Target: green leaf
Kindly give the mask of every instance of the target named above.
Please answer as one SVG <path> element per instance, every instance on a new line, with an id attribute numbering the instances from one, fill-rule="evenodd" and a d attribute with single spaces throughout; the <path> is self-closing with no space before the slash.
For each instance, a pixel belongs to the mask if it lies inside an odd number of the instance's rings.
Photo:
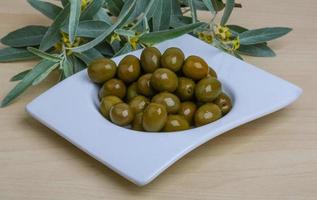
<path id="1" fill-rule="evenodd" d="M 95 48 L 103 55 L 107 57 L 113 57 L 114 53 L 111 46 L 107 43 L 102 43 L 98 45 Z"/>
<path id="2" fill-rule="evenodd" d="M 66 20 L 69 15 L 69 13 L 70 5 L 68 4 L 63 10 L 63 11 L 59 13 L 59 14 L 54 21 L 45 34 L 41 42 L 40 47 L 41 50 L 45 51 L 52 47 L 60 38 L 60 28 L 62 27 Z"/>
<path id="3" fill-rule="evenodd" d="M 161 2 L 159 2 L 154 15 L 152 19 L 153 21 L 153 29 L 154 33 L 156 31 L 165 30 L 170 28 L 171 13 L 172 7 L 171 9 L 172 4 L 171 0 L 157 0 Z"/>
<path id="4" fill-rule="evenodd" d="M 29 60 L 36 58 L 36 56 L 25 49 L 23 48 L 14 48 L 8 47 L 6 48 L 0 49 L 0 62 L 10 62 L 14 61 Z"/>
<path id="5" fill-rule="evenodd" d="M 70 58 L 67 57 L 69 56 L 65 56 L 62 62 L 61 61 L 61 66 L 64 72 L 64 74 L 66 78 L 72 75 L 73 74 L 74 74 L 73 66 L 71 60 L 70 62 Z"/>
<path id="6" fill-rule="evenodd" d="M 215 14 L 215 10 L 212 3 L 212 0 L 202 0 L 205 5 L 211 13 L 212 14 L 214 15 Z"/>
<path id="7" fill-rule="evenodd" d="M 105 32 L 93 40 L 81 46 L 73 48 L 71 49 L 75 52 L 82 52 L 90 49 L 94 47 L 100 43 L 117 28 L 120 24 L 125 22 L 129 17 L 133 11 L 133 9 L 135 5 L 136 0 L 133 0 L 133 1 L 130 5 L 129 9 L 126 10 L 126 12 L 119 16 L 115 24 L 111 25 Z"/>
<path id="8" fill-rule="evenodd" d="M 145 5 L 141 5 L 138 12 L 140 12 L 140 16 L 138 16 L 139 19 L 137 21 L 133 26 L 131 29 L 133 29 L 139 26 L 144 19 L 147 18 L 145 19 L 152 17 L 154 14 L 156 6 L 155 2 L 157 2 L 157 0 L 142 0 L 137 2 L 140 4 L 140 2 L 144 2 L 146 3 Z M 136 10 L 138 8 L 134 9 Z M 136 7 L 137 5 L 138 5 L 137 3 Z"/>
<path id="9" fill-rule="evenodd" d="M 121 0 L 106 0 L 106 3 L 105 1 L 106 6 L 109 10 L 112 15 L 117 16 L 119 15 L 122 8 L 124 4 L 125 3 Z"/>
<path id="10" fill-rule="evenodd" d="M 209 9 L 205 6 L 205 4 L 200 0 L 193 0 L 194 6 L 195 6 L 197 10 L 203 10 L 205 11 Z M 180 0 L 180 2 L 184 5 L 188 7 L 190 7 L 190 3 L 189 1 L 191 0 Z"/>
<path id="11" fill-rule="evenodd" d="M 80 37 L 96 38 L 97 37 L 106 31 L 110 26 L 106 22 L 93 20 L 89 20 L 85 21 L 81 21 L 78 26 L 77 32 L 77 36 Z M 68 33 L 68 26 L 63 26 L 62 29 L 62 31 Z"/>
<path id="12" fill-rule="evenodd" d="M 263 28 L 246 31 L 240 34 L 239 33 L 240 42 L 242 45 L 246 45 L 262 43 L 268 41 L 278 38 L 285 35 L 291 31 L 292 30 L 291 28 L 281 27 L 273 27 L 269 28 Z"/>
<path id="13" fill-rule="evenodd" d="M 1 40 L 2 43 L 8 46 L 15 47 L 21 47 L 34 46 L 39 45 L 44 35 L 48 28 L 43 26 L 34 26 L 30 25 L 32 26 L 27 26 L 12 32 L 3 37 Z"/>
<path id="14" fill-rule="evenodd" d="M 52 63 L 50 68 L 49 68 L 44 72 L 41 74 L 36 78 L 34 80 L 32 83 L 33 86 L 37 85 L 43 81 L 43 80 L 47 78 L 49 74 L 59 66 L 59 64 L 57 63 L 54 64 Z"/>
<path id="15" fill-rule="evenodd" d="M 148 20 L 149 19 L 153 17 L 158 6 L 159 1 L 157 0 L 151 0 L 147 7 L 146 8 L 144 14 L 145 12 L 145 16 Z"/>
<path id="16" fill-rule="evenodd" d="M 61 2 L 64 8 L 68 5 L 69 1 L 70 0 L 61 0 Z"/>
<path id="17" fill-rule="evenodd" d="M 191 32 L 195 29 L 204 24 L 205 23 L 199 22 L 198 23 L 182 26 L 175 29 L 165 30 L 163 31 L 153 32 L 146 34 L 145 34 L 139 38 L 139 41 L 145 43 L 149 44 L 153 44 L 157 43 L 170 39 L 181 36 L 182 35 Z"/>
<path id="18" fill-rule="evenodd" d="M 107 13 L 106 9 L 102 8 L 101 8 L 94 17 L 94 20 L 97 20 L 105 22 L 110 25 L 112 24 L 112 20 L 111 19 Z"/>
<path id="19" fill-rule="evenodd" d="M 132 51 L 133 51 L 133 49 L 129 43 L 125 43 L 125 45 L 117 52 L 116 53 L 114 56 L 115 57 L 128 53 Z"/>
<path id="20" fill-rule="evenodd" d="M 71 7 L 70 8 L 69 25 L 69 39 L 71 44 L 73 44 L 75 40 L 77 34 L 77 30 L 79 22 L 81 11 L 81 1 L 75 0 L 69 0 L 70 2 Z"/>
<path id="21" fill-rule="evenodd" d="M 98 12 L 102 7 L 103 3 L 104 5 L 104 0 L 94 0 L 90 3 L 89 3 L 88 7 L 83 11 L 80 17 L 81 20 L 86 20 L 93 19 L 93 18 Z"/>
<path id="22" fill-rule="evenodd" d="M 11 82 L 15 81 L 19 81 L 23 79 L 26 75 L 27 74 L 32 70 L 30 69 L 23 71 L 17 74 L 10 79 L 10 81 L 13 81 Z"/>
<path id="23" fill-rule="evenodd" d="M 221 24 L 223 27 L 226 24 L 234 8 L 235 2 L 235 0 L 226 0 L 226 3 L 224 12 L 222 17 L 220 25 Z"/>
<path id="24" fill-rule="evenodd" d="M 135 36 L 136 33 L 135 32 L 131 30 L 121 29 L 116 29 L 114 32 L 117 34 L 129 37 L 131 37 Z"/>
<path id="25" fill-rule="evenodd" d="M 218 12 L 222 10 L 224 10 L 222 9 L 226 6 L 225 5 L 222 0 L 211 0 L 211 2 L 213 6 L 213 8 L 214 8 L 216 12 Z"/>
<path id="26" fill-rule="evenodd" d="M 50 61 L 45 60 L 40 62 L 20 81 L 12 90 L 11 90 L 3 100 L 0 107 L 4 107 L 8 105 L 11 102 L 25 91 L 32 83 L 37 77 L 43 73 L 53 65 L 56 64 Z"/>
<path id="27" fill-rule="evenodd" d="M 265 44 L 263 43 L 259 43 L 261 44 L 247 45 L 240 45 L 239 49 L 238 50 L 237 49 L 238 53 L 251 56 L 260 57 L 272 57 L 276 56 L 276 55 L 272 49 Z"/>
<path id="28" fill-rule="evenodd" d="M 234 35 L 232 36 L 237 36 L 241 33 L 247 31 L 248 31 L 248 29 L 238 25 L 226 25 L 230 30 L 230 32 Z"/>
<path id="29" fill-rule="evenodd" d="M 34 8 L 39 11 L 46 16 L 51 19 L 55 19 L 57 16 L 62 10 L 63 9 L 56 5 L 51 3 L 38 0 L 28 0 L 28 3 Z"/>
<path id="30" fill-rule="evenodd" d="M 179 1 L 177 0 L 171 0 L 171 4 L 172 16 L 182 16 L 182 12 Z M 160 1 L 155 1 L 158 2 Z"/>
<path id="31" fill-rule="evenodd" d="M 73 68 L 74 72 L 75 73 L 76 73 L 83 70 L 83 69 L 87 68 L 87 65 L 76 57 L 74 56 L 72 56 L 71 55 L 70 60 L 72 63 L 72 65 L 74 69 Z"/>
<path id="32" fill-rule="evenodd" d="M 28 47 L 27 50 L 37 56 L 44 59 L 49 60 L 53 62 L 57 62 L 61 61 L 61 58 L 55 55 L 50 54 L 40 50 L 32 47 Z"/>
<path id="33" fill-rule="evenodd" d="M 196 23 L 197 21 L 197 17 L 196 8 L 194 2 L 194 0 L 188 0 L 189 2 L 189 4 L 191 12 L 192 19 L 192 23 Z"/>
<path id="34" fill-rule="evenodd" d="M 103 56 L 99 51 L 94 48 L 90 49 L 86 51 L 79 53 L 75 53 L 76 58 L 77 57 L 88 65 L 94 60 L 99 58 L 103 58 Z"/>

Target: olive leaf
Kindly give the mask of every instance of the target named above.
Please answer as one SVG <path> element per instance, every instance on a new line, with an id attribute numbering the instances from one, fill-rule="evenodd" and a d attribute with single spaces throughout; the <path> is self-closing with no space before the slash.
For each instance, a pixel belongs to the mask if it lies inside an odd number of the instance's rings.
<path id="1" fill-rule="evenodd" d="M 74 42 L 77 34 L 77 30 L 79 22 L 81 11 L 81 1 L 75 0 L 69 0 L 70 2 L 70 7 L 69 24 L 69 39 L 72 45 Z"/>
<path id="2" fill-rule="evenodd" d="M 99 51 L 94 48 L 92 48 L 88 50 L 83 52 L 77 53 L 75 53 L 75 56 L 79 58 L 81 60 L 87 64 L 85 65 L 89 65 L 94 59 L 103 58 L 103 56 Z"/>
<path id="3" fill-rule="evenodd" d="M 173 29 L 161 31 L 148 33 L 143 35 L 139 39 L 140 42 L 149 44 L 153 44 L 161 42 L 165 40 L 171 39 L 182 35 L 193 31 L 195 29 L 204 24 L 205 23 L 199 22 L 198 23 L 187 25 L 186 25 Z"/>
<path id="4" fill-rule="evenodd" d="M 30 25 L 32 26 L 27 26 L 14 31 L 8 34 L 1 39 L 1 43 L 8 46 L 15 47 L 20 47 L 35 46 L 39 45 L 44 35 L 48 28 L 43 26 L 38 26 Z"/>
<path id="5" fill-rule="evenodd" d="M 31 53 L 27 50 L 23 48 L 16 48 L 8 47 L 6 48 L 0 49 L 0 62 L 10 62 L 14 61 L 29 60 L 36 58 L 36 56 L 35 55 Z"/>
<path id="6" fill-rule="evenodd" d="M 106 31 L 110 26 L 106 22 L 93 20 L 88 20 L 84 21 L 81 21 L 78 26 L 77 32 L 77 36 L 80 37 L 96 38 L 97 37 Z M 68 33 L 68 26 L 66 23 L 66 25 L 62 27 L 62 31 L 66 33 Z"/>
<path id="7" fill-rule="evenodd" d="M 150 0 L 149 2 L 147 1 L 142 0 L 142 1 L 138 1 L 140 6 L 140 3 L 140 2 L 144 2 L 146 3 L 145 5 L 141 5 L 143 7 L 139 8 L 140 16 L 138 17 L 139 19 L 135 23 L 131 29 L 133 29 L 139 26 L 143 20 L 152 17 L 154 15 L 155 9 L 157 4 L 154 2 L 159 2 L 156 0 Z M 136 7 L 135 11 L 137 9 Z M 137 7 L 138 3 L 136 6 Z"/>
<path id="8" fill-rule="evenodd" d="M 171 10 L 172 2 L 169 0 L 158 0 L 159 2 L 153 17 L 152 19 L 153 23 L 153 32 L 161 30 L 165 30 L 169 28 L 170 26 L 171 14 Z"/>
<path id="9" fill-rule="evenodd" d="M 221 23 L 219 24 L 224 25 L 227 23 L 227 22 L 234 8 L 235 4 L 235 0 L 226 0 L 225 8 L 221 21 Z"/>
<path id="10" fill-rule="evenodd" d="M 105 8 L 101 8 L 96 14 L 94 17 L 94 20 L 97 20 L 105 22 L 109 25 L 113 24 L 112 23 L 112 21 Z"/>
<path id="11" fill-rule="evenodd" d="M 237 36 L 241 33 L 247 31 L 248 31 L 248 29 L 244 27 L 237 25 L 227 25 L 227 26 L 230 30 L 230 31 L 233 35 L 234 36 L 236 37 Z"/>
<path id="12" fill-rule="evenodd" d="M 114 56 L 115 57 L 119 56 L 132 51 L 133 49 L 129 43 L 127 43 L 117 52 L 116 53 Z"/>
<path id="13" fill-rule="evenodd" d="M 171 0 L 171 6 L 172 16 L 181 16 L 182 14 L 182 12 L 179 1 L 177 0 Z M 157 0 L 156 2 L 158 2 Z"/>
<path id="14" fill-rule="evenodd" d="M 32 70 L 30 69 L 23 71 L 17 74 L 10 79 L 10 81 L 14 82 L 15 81 L 19 81 L 23 79 L 26 75 L 27 74 Z"/>
<path id="15" fill-rule="evenodd" d="M 86 20 L 93 19 L 93 18 L 98 12 L 101 8 L 105 1 L 103 0 L 94 0 L 94 2 L 93 0 L 81 14 L 80 19 L 81 20 Z"/>
<path id="16" fill-rule="evenodd" d="M 80 71 L 81 71 L 87 67 L 87 65 L 82 61 L 76 57 L 72 55 L 72 56 L 69 57 L 69 60 L 72 64 L 74 73 L 76 73 Z"/>
<path id="17" fill-rule="evenodd" d="M 122 35 L 128 37 L 132 37 L 136 35 L 136 33 L 135 32 L 131 30 L 121 29 L 116 29 L 114 32 L 119 35 Z"/>
<path id="18" fill-rule="evenodd" d="M 216 11 L 215 10 L 212 3 L 212 0 L 202 0 L 204 4 L 208 9 L 211 13 L 212 14 L 214 15 Z"/>
<path id="19" fill-rule="evenodd" d="M 51 19 L 54 20 L 62 10 L 63 9 L 58 6 L 49 2 L 47 2 L 39 0 L 27 0 L 30 5 L 34 8 L 39 11 L 46 16 Z"/>
<path id="20" fill-rule="evenodd" d="M 211 0 L 211 2 L 213 6 L 213 8 L 214 8 L 216 12 L 218 12 L 222 10 L 224 10 L 222 9 L 226 6 L 225 5 L 222 0 Z"/>
<path id="21" fill-rule="evenodd" d="M 104 40 L 107 36 L 113 32 L 119 25 L 127 20 L 133 11 L 133 9 L 135 6 L 135 4 L 136 0 L 132 0 L 134 1 L 130 4 L 129 9 L 126 10 L 126 12 L 119 16 L 116 22 L 112 25 L 103 33 L 93 40 L 85 44 L 71 49 L 75 52 L 83 52 L 88 50 L 94 47 Z"/>
<path id="22" fill-rule="evenodd" d="M 121 0 L 114 0 L 116 1 L 110 0 L 106 0 L 105 4 L 107 9 L 109 10 L 112 15 L 117 16 L 121 13 L 119 12 L 122 11 L 122 6 L 123 8 L 124 2 Z"/>
<path id="23" fill-rule="evenodd" d="M 112 48 L 110 47 L 112 46 L 107 43 L 105 43 L 103 44 L 98 45 L 94 48 L 96 49 L 103 55 L 107 57 L 113 57 L 114 53 Z"/>
<path id="24" fill-rule="evenodd" d="M 32 86 L 38 85 L 40 83 L 46 78 L 47 78 L 50 73 L 57 68 L 58 68 L 59 64 L 57 63 L 53 64 L 52 63 L 51 67 L 49 67 L 46 71 L 41 74 L 36 78 L 34 80 L 32 83 Z"/>
<path id="25" fill-rule="evenodd" d="M 70 76 L 74 73 L 72 61 L 71 63 L 70 58 L 67 57 L 69 56 L 65 56 L 63 60 L 62 60 L 60 64 L 62 69 L 63 69 L 64 74 L 66 78 Z"/>
<path id="26" fill-rule="evenodd" d="M 188 0 L 190 9 L 191 11 L 192 23 L 196 23 L 197 21 L 197 17 L 196 8 L 194 2 L 194 0 Z"/>
<path id="27" fill-rule="evenodd" d="M 68 4 L 58 15 L 55 19 L 51 26 L 50 26 L 42 39 L 39 50 L 40 49 L 44 51 L 45 51 L 52 47 L 60 38 L 60 29 L 66 20 L 69 15 L 69 13 L 70 5 Z"/>
<path id="28" fill-rule="evenodd" d="M 240 54 L 252 56 L 259 57 L 274 57 L 276 55 L 273 50 L 264 43 L 259 43 L 261 44 L 247 45 L 240 45 L 239 49 L 236 51 Z"/>
<path id="29" fill-rule="evenodd" d="M 199 10 L 205 10 L 205 11 L 209 9 L 205 6 L 205 4 L 200 0 L 192 0 L 196 9 Z M 188 7 L 190 7 L 190 3 L 189 1 L 191 0 L 180 0 L 180 2 L 184 5 Z"/>
<path id="30" fill-rule="evenodd" d="M 69 0 L 61 0 L 61 2 L 64 8 L 69 4 Z"/>
<path id="31" fill-rule="evenodd" d="M 40 50 L 32 47 L 28 47 L 27 50 L 37 56 L 44 59 L 49 60 L 53 62 L 57 62 L 61 61 L 61 58 L 56 55 L 50 54 Z"/>
<path id="32" fill-rule="evenodd" d="M 285 35 L 291 31 L 292 30 L 291 28 L 283 27 L 270 27 L 268 28 L 263 28 L 251 30 L 246 31 L 240 34 L 239 33 L 240 42 L 242 45 L 246 45 L 262 43 L 268 41 L 278 38 Z"/>
<path id="33" fill-rule="evenodd" d="M 44 60 L 40 62 L 35 66 L 33 68 L 30 72 L 26 74 L 24 78 L 12 89 L 2 101 L 0 107 L 4 107 L 6 106 L 12 101 L 24 92 L 32 83 L 37 77 L 43 73 L 53 65 L 56 63 L 50 61 Z"/>

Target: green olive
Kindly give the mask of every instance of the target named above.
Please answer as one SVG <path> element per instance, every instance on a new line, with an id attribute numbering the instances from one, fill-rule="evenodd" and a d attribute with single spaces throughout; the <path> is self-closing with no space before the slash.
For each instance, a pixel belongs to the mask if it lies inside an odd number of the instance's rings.
<path id="1" fill-rule="evenodd" d="M 179 98 L 175 95 L 171 93 L 167 92 L 163 92 L 156 95 L 152 98 L 152 102 L 164 105 L 165 106 L 168 113 L 177 113 L 180 107 L 180 102 Z"/>
<path id="2" fill-rule="evenodd" d="M 229 96 L 222 92 L 222 93 L 219 94 L 219 95 L 214 101 L 215 104 L 218 105 L 218 106 L 222 112 L 223 115 L 227 114 L 231 109 L 232 107 L 232 102 Z"/>
<path id="3" fill-rule="evenodd" d="M 189 56 L 185 61 L 183 68 L 183 72 L 185 76 L 194 80 L 199 80 L 207 76 L 208 72 L 208 64 L 201 58 L 197 56 L 192 56 Z"/>
<path id="4" fill-rule="evenodd" d="M 195 82 L 191 79 L 184 77 L 180 77 L 178 80 L 178 87 L 176 91 L 176 93 L 181 100 L 184 101 L 192 99 L 193 95 L 194 95 L 195 87 Z"/>
<path id="5" fill-rule="evenodd" d="M 124 126 L 128 125 L 132 122 L 134 118 L 134 114 L 132 110 L 128 104 L 124 103 L 118 103 L 111 107 L 109 114 L 110 116 L 111 121 L 116 124 L 120 126 Z"/>
<path id="6" fill-rule="evenodd" d="M 186 130 L 190 128 L 190 126 L 188 122 L 184 117 L 185 116 L 179 115 L 168 115 L 165 125 L 163 129 L 163 131 L 168 132 L 179 131 Z"/>
<path id="7" fill-rule="evenodd" d="M 109 112 L 112 106 L 116 105 L 117 103 L 121 103 L 122 101 L 121 99 L 116 96 L 107 96 L 103 98 L 102 99 L 100 105 L 100 111 L 105 118 L 109 119 Z"/>
<path id="8" fill-rule="evenodd" d="M 208 70 L 207 78 L 208 77 L 212 77 L 217 78 L 217 74 L 215 70 L 213 68 L 209 67 Z"/>
<path id="9" fill-rule="evenodd" d="M 134 113 L 136 114 L 143 111 L 145 108 L 150 102 L 151 101 L 147 98 L 143 96 L 140 95 L 135 97 L 129 102 L 129 104 Z"/>
<path id="10" fill-rule="evenodd" d="M 178 85 L 178 79 L 175 73 L 172 71 L 168 69 L 164 68 L 163 68 L 156 69 L 151 78 L 151 82 L 150 82 L 152 86 L 155 90 L 163 92 L 164 91 L 170 92 L 174 92 L 177 89 Z"/>
<path id="11" fill-rule="evenodd" d="M 220 81 L 219 82 L 216 78 L 210 77 L 209 77 L 201 80 L 196 84 L 195 90 L 195 94 L 198 101 L 205 102 L 211 102 L 216 99 L 221 92 L 221 88 L 222 88 Z"/>
<path id="12" fill-rule="evenodd" d="M 139 112 L 141 113 L 136 114 L 131 126 L 132 129 L 138 131 L 144 131 L 143 124 L 142 126 L 143 116 L 143 112 Z"/>
<path id="13" fill-rule="evenodd" d="M 155 103 L 150 103 L 146 108 L 144 111 L 142 123 L 145 130 L 151 132 L 157 132 L 161 130 L 164 126 L 166 122 L 167 116 L 167 112 L 165 106 Z"/>
<path id="14" fill-rule="evenodd" d="M 116 73 L 117 67 L 116 63 L 110 59 L 104 58 L 99 59 L 95 60 L 89 64 L 88 69 L 88 75 L 91 80 L 96 83 L 103 83 L 108 80 L 114 77 Z"/>
<path id="15" fill-rule="evenodd" d="M 160 67 L 161 52 L 156 48 L 154 47 L 147 47 L 142 51 L 141 56 L 141 65 L 143 70 L 147 73 L 153 73 L 156 69 Z"/>
<path id="16" fill-rule="evenodd" d="M 141 73 L 141 71 L 140 62 L 138 58 L 132 55 L 127 55 L 121 60 L 118 66 L 118 78 L 127 83 L 133 82 L 133 81 L 137 80 Z"/>
<path id="17" fill-rule="evenodd" d="M 180 106 L 180 108 L 178 112 L 178 114 L 182 115 L 189 123 L 191 125 L 193 121 L 193 118 L 195 114 L 197 107 L 195 103 L 188 101 L 186 102 L 182 102 Z"/>
<path id="18" fill-rule="evenodd" d="M 150 83 L 150 82 L 152 75 L 153 74 L 150 73 L 146 74 L 140 77 L 137 82 L 137 91 L 141 94 L 145 96 L 150 97 L 154 95 L 155 94 L 155 90 L 152 87 Z"/>
<path id="19" fill-rule="evenodd" d="M 195 124 L 197 127 L 202 126 L 208 124 L 217 120 L 222 116 L 220 108 L 215 104 L 211 103 L 206 103 L 197 109 L 194 119 L 195 119 Z"/>
<path id="20" fill-rule="evenodd" d="M 132 83 L 129 87 L 128 86 L 126 97 L 127 95 L 127 100 L 129 101 L 133 99 L 134 97 L 138 96 L 137 87 L 137 82 Z"/>
<path id="21" fill-rule="evenodd" d="M 104 83 L 99 93 L 100 98 L 107 96 L 113 95 L 119 97 L 121 99 L 123 99 L 126 93 L 126 87 L 123 81 L 122 81 L 118 79 L 111 79 Z"/>
<path id="22" fill-rule="evenodd" d="M 179 71 L 181 68 L 184 62 L 184 54 L 181 49 L 174 47 L 173 47 L 166 49 L 166 50 L 163 54 L 161 58 L 161 63 L 162 67 L 167 68 L 175 72 Z"/>

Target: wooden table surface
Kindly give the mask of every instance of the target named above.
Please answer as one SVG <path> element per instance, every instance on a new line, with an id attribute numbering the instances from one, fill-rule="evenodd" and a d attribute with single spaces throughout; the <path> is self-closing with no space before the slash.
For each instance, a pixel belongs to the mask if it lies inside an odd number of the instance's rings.
<path id="1" fill-rule="evenodd" d="M 245 57 L 246 61 L 298 85 L 304 89 L 304 94 L 295 103 L 283 110 L 237 128 L 206 143 L 183 158 L 167 170 L 154 181 L 145 187 L 137 187 L 81 151 L 29 116 L 24 110 L 26 104 L 53 85 L 57 78 L 54 75 L 37 87 L 30 89 L 20 98 L 11 105 L 0 110 L 0 200 L 13 199 L 66 199 L 70 200 L 109 199 L 113 200 L 146 199 L 156 200 L 161 199 L 216 199 L 227 200 L 231 199 L 256 200 L 298 200 L 317 199 L 317 95 L 316 89 L 317 29 L 317 4 L 312 0 L 293 1 L 259 0 L 240 0 L 244 8 L 235 10 L 230 22 L 252 28 L 268 26 L 289 26 L 295 29 L 284 38 L 271 42 L 270 46 L 277 52 L 278 56 L 274 58 L 257 58 Z M 10 31 L 28 24 L 48 24 L 50 21 L 34 10 L 23 0 L 0 1 L 0 37 Z M 0 63 L 0 99 L 15 85 L 9 82 L 9 78 L 18 72 L 31 66 L 34 62 Z M 207 19 L 207 13 L 199 13 L 202 18 Z"/>

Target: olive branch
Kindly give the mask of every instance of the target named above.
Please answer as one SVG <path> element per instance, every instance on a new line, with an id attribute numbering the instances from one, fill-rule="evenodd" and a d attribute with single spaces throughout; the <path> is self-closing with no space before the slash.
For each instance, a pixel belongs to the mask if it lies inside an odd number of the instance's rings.
<path id="1" fill-rule="evenodd" d="M 25 91 L 28 87 L 36 85 L 43 81 L 52 71 L 58 70 L 60 75 L 59 82 L 84 69 L 92 60 L 102 57 L 114 57 L 148 46 L 189 33 L 216 47 L 241 59 L 241 55 L 264 57 L 276 56 L 274 52 L 267 44 L 268 41 L 278 38 L 290 32 L 291 28 L 281 27 L 273 27 L 250 30 L 237 25 L 228 25 L 227 23 L 232 12 L 235 7 L 240 8 L 242 4 L 238 4 L 233 0 L 188 0 L 61 0 L 61 5 L 39 0 L 27 0 L 31 6 L 53 21 L 49 26 L 32 25 L 23 27 L 8 34 L 1 39 L 1 43 L 8 46 L 0 50 L 0 62 L 9 62 L 39 59 L 38 63 L 32 68 L 19 73 L 12 77 L 10 81 L 19 81 L 16 85 L 1 102 L 1 107 L 5 107 Z M 210 19 L 208 23 L 199 21 L 196 12 L 200 10 L 210 12 Z M 221 21 L 216 23 L 216 17 L 221 14 Z"/>

